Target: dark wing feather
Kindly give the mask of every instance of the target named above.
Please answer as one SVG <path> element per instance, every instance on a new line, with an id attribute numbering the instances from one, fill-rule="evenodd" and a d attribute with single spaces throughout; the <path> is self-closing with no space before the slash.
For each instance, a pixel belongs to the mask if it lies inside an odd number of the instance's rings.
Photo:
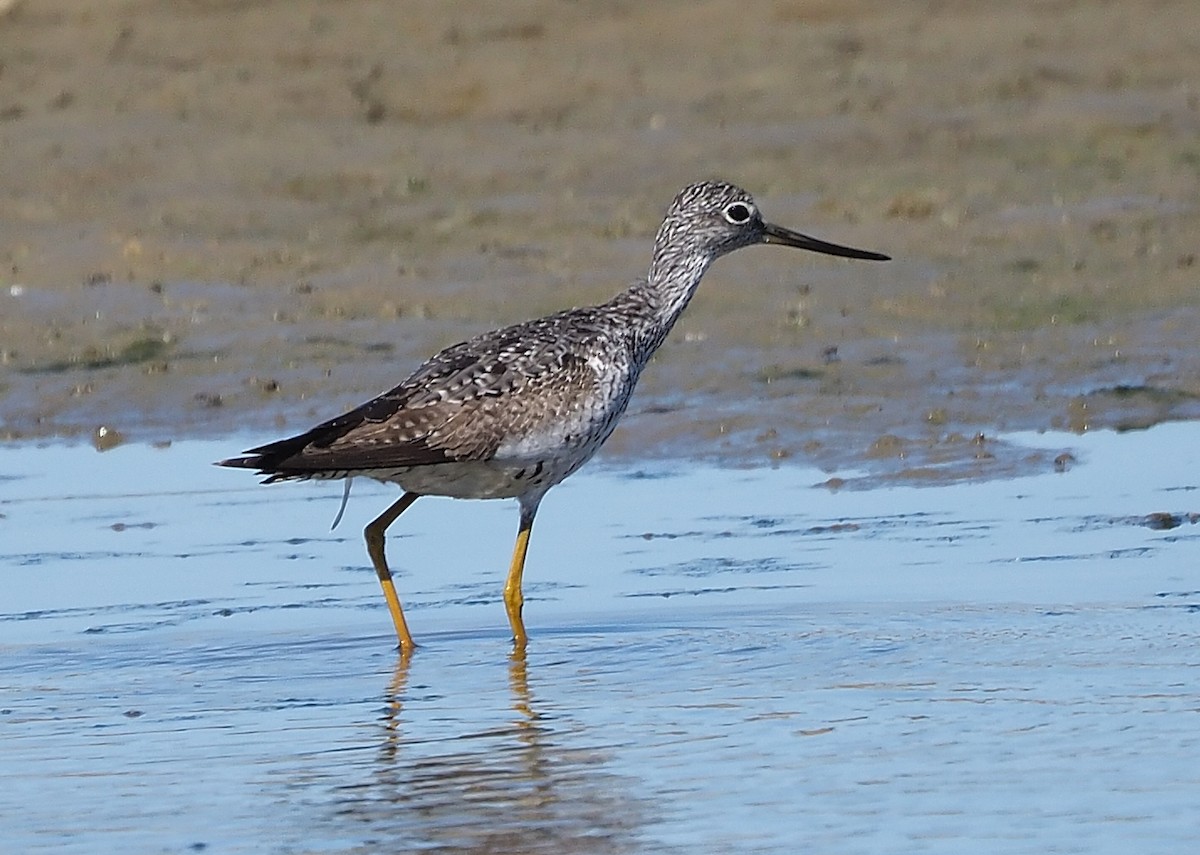
<path id="1" fill-rule="evenodd" d="M 506 437 L 563 412 L 578 410 L 581 397 L 590 393 L 597 379 L 586 361 L 564 346 L 564 328 L 573 313 L 566 313 L 487 333 L 438 353 L 401 384 L 354 409 L 304 433 L 246 451 L 247 456 L 221 461 L 218 465 L 254 469 L 269 476 L 268 481 L 351 471 L 432 465 L 452 461 L 489 459 Z"/>

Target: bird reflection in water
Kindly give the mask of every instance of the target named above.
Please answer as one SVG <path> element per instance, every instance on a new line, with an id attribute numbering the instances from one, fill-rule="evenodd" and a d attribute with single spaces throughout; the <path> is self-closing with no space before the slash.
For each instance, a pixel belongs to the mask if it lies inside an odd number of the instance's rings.
<path id="1" fill-rule="evenodd" d="M 613 750 L 580 746 L 581 724 L 539 712 L 539 702 L 530 689 L 529 666 L 524 651 L 515 651 L 507 661 L 508 721 L 497 702 L 498 725 L 478 727 L 480 706 L 498 698 L 500 693 L 482 689 L 475 697 L 452 698 L 430 692 L 412 681 L 411 656 L 400 655 L 386 690 L 382 722 L 383 736 L 368 783 L 341 788 L 339 820 L 355 820 L 354 834 L 381 846 L 401 843 L 412 848 L 481 853 L 625 853 L 641 851 L 650 810 L 635 795 L 637 782 L 607 770 Z M 455 709 L 468 711 L 455 721 Z"/>

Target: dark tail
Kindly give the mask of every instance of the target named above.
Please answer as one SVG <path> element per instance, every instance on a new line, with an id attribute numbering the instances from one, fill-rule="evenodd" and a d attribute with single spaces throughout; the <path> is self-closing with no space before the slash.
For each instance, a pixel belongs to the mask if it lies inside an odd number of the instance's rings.
<path id="1" fill-rule="evenodd" d="M 306 477 L 304 472 L 289 471 L 286 463 L 313 441 L 312 432 L 275 442 L 245 451 L 243 456 L 217 461 L 215 465 L 224 467 L 256 470 L 259 474 L 268 476 L 262 483 L 271 483 L 275 481 Z"/>

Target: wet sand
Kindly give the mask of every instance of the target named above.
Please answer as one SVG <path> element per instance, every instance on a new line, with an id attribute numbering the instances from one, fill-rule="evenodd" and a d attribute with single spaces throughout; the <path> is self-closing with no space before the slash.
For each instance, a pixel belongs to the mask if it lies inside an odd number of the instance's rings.
<path id="1" fill-rule="evenodd" d="M 0 16 L 0 429 L 6 438 L 96 436 L 149 440 L 244 430 L 264 437 L 305 427 L 390 386 L 433 350 L 483 329 L 572 305 L 601 301 L 644 270 L 658 217 L 679 186 L 703 176 L 727 177 L 754 191 L 771 219 L 833 240 L 888 252 L 896 261 L 878 266 L 756 248 L 719 262 L 647 376 L 608 454 L 702 456 L 752 462 L 799 459 L 828 468 L 867 464 L 897 477 L 940 478 L 1012 471 L 1024 458 L 988 439 L 999 429 L 1133 427 L 1200 415 L 1200 297 L 1195 256 L 1200 225 L 1200 7 L 1191 2 L 842 3 L 524 3 L 482 8 L 431 2 L 180 3 L 23 0 Z"/>

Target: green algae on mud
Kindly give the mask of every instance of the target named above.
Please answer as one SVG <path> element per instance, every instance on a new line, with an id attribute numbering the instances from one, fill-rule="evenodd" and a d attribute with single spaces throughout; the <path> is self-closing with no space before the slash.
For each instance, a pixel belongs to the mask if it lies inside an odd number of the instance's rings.
<path id="1" fill-rule="evenodd" d="M 73 370 L 90 371 L 97 369 L 137 365 L 153 360 L 161 360 L 170 350 L 171 341 L 169 337 L 163 338 L 140 338 L 119 347 L 115 352 L 99 353 L 93 350 L 85 350 L 82 354 L 63 360 L 32 365 L 20 370 L 27 373 L 62 373 Z"/>

